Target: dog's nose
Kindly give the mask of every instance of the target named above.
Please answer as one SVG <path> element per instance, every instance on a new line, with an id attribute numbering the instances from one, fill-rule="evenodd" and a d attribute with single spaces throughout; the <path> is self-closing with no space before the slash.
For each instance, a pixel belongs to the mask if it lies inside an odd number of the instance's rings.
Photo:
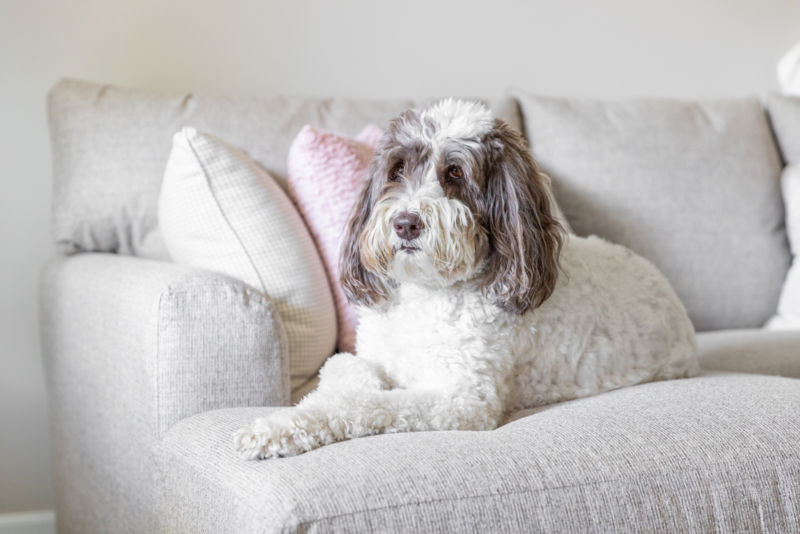
<path id="1" fill-rule="evenodd" d="M 393 221 L 393 226 L 396 233 L 399 238 L 410 241 L 417 238 L 420 234 L 423 226 L 421 221 L 418 215 L 411 212 L 403 211 L 396 216 Z"/>

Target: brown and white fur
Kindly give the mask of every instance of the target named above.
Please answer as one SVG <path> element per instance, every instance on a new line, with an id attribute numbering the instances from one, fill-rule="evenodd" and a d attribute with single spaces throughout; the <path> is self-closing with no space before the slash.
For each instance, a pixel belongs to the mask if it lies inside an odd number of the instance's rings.
<path id="1" fill-rule="evenodd" d="M 240 431 L 234 440 L 238 450 L 246 459 L 296 455 L 333 442 L 381 433 L 434 430 L 491 430 L 512 411 L 604 392 L 647 381 L 688 376 L 697 370 L 694 331 L 684 309 L 665 278 L 650 263 L 626 249 L 599 239 L 566 236 L 554 215 L 548 180 L 542 175 L 518 133 L 478 103 L 446 100 L 422 111 L 409 110 L 391 122 L 375 153 L 369 182 L 365 185 L 347 228 L 341 261 L 342 283 L 350 299 L 361 306 L 356 355 L 334 354 L 321 369 L 319 386 L 294 407 L 278 411 Z"/>

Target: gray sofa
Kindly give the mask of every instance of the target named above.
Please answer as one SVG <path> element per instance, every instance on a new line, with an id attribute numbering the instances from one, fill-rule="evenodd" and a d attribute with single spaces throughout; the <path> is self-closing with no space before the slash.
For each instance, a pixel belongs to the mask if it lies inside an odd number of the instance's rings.
<path id="1" fill-rule="evenodd" d="M 241 147 L 279 179 L 285 179 L 287 150 L 294 135 L 305 123 L 353 135 L 369 121 L 381 124 L 413 101 L 374 102 L 299 98 L 238 98 L 151 93 L 65 80 L 50 91 L 49 108 L 55 174 L 53 229 L 58 255 L 43 270 L 41 285 L 42 338 L 50 401 L 58 532 L 250 532 L 297 531 L 800 532 L 800 333 L 761 330 L 773 312 L 790 261 L 778 184 L 787 137 L 799 134 L 771 130 L 766 111 L 753 99 L 701 103 L 650 101 L 607 103 L 544 99 L 522 94 L 489 103 L 498 115 L 524 130 L 542 167 L 552 176 L 557 199 L 578 234 L 594 233 L 628 246 L 651 259 L 671 280 L 697 327 L 703 374 L 697 378 L 648 384 L 512 415 L 504 426 L 492 432 L 438 432 L 376 436 L 332 445 L 296 458 L 258 462 L 243 462 L 234 453 L 231 434 L 250 420 L 288 402 L 286 349 L 280 320 L 267 296 L 230 277 L 172 264 L 160 244 L 155 213 L 160 182 L 173 133 L 186 124 L 209 131 Z M 782 120 L 786 128 L 800 130 L 800 121 Z M 776 97 L 779 107 L 796 105 Z"/>

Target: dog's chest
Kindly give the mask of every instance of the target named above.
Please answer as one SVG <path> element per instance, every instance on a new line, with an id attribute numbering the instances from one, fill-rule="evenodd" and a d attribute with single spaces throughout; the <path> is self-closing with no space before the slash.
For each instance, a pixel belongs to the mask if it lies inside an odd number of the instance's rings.
<path id="1" fill-rule="evenodd" d="M 358 356 L 380 362 L 400 386 L 434 386 L 444 383 L 455 373 L 471 368 L 491 354 L 498 354 L 497 346 L 493 352 L 492 345 L 502 345 L 509 328 L 504 313 L 488 303 L 476 292 L 462 291 L 428 290 L 424 288 L 404 286 L 395 302 L 386 310 L 363 310 L 358 331 Z"/>

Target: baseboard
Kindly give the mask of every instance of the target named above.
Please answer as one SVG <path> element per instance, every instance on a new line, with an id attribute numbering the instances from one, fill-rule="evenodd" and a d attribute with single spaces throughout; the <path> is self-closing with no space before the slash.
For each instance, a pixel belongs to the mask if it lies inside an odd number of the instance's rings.
<path id="1" fill-rule="evenodd" d="M 0 534 L 55 534 L 55 515 L 53 511 L 47 510 L 45 511 L 40 511 L 16 513 L 4 513 L 0 514 Z"/>

